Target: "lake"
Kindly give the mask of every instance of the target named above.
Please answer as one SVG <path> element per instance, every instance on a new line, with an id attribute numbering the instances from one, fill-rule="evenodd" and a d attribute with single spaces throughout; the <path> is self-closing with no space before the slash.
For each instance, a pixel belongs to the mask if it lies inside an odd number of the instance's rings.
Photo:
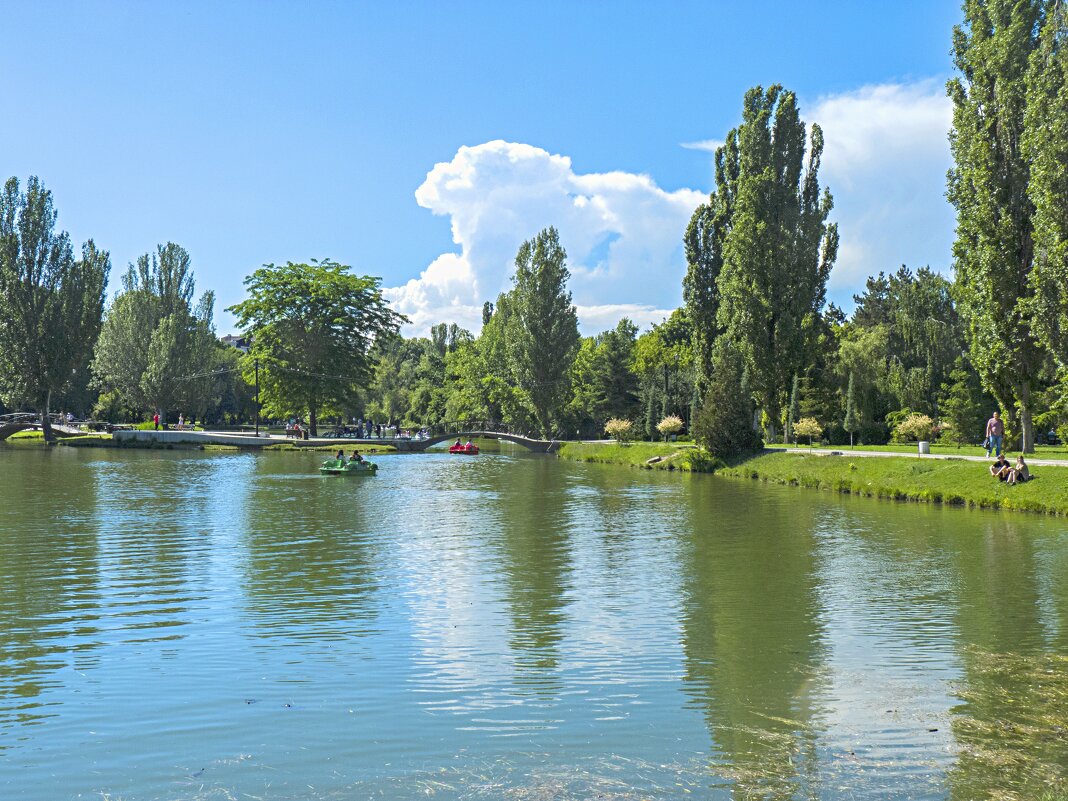
<path id="1" fill-rule="evenodd" d="M 0 797 L 14 799 L 507 799 L 900 799 L 1068 798 L 1068 526 L 1059 519 L 897 504 L 733 480 L 581 464 L 510 450 L 468 458 L 440 453 L 380 456 L 377 477 L 320 477 L 315 470 L 325 455 L 128 451 L 6 445 L 0 453 Z"/>

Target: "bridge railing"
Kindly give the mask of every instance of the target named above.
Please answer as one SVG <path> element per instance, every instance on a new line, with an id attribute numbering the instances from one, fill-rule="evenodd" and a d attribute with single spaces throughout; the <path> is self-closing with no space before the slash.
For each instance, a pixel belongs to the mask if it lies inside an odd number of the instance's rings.
<path id="1" fill-rule="evenodd" d="M 468 420 L 450 421 L 424 428 L 431 436 L 439 436 L 447 434 L 466 432 L 479 432 L 505 434 L 533 439 L 540 439 L 539 435 L 528 428 L 511 425 L 500 421 L 472 419 Z"/>

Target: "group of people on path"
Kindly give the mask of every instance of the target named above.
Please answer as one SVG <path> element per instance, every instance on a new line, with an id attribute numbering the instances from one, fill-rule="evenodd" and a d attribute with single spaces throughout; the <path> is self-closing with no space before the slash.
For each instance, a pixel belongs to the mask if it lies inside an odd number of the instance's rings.
<path id="1" fill-rule="evenodd" d="M 990 467 L 990 474 L 998 479 L 1012 485 L 1025 482 L 1032 478 L 1022 453 L 1017 458 L 1015 464 L 1010 463 L 1003 453 L 1002 448 L 1004 437 L 1004 423 L 996 410 L 986 424 L 984 445 L 987 457 L 994 453 L 997 457 L 995 461 Z"/>
<path id="2" fill-rule="evenodd" d="M 152 415 L 152 421 L 154 426 L 154 430 L 159 431 L 162 424 L 164 430 L 166 430 L 166 423 L 161 416 L 158 410 Z M 187 423 L 184 413 L 179 413 L 176 429 L 182 430 L 187 427 Z M 190 420 L 188 424 L 188 427 L 192 428 L 194 423 Z"/>

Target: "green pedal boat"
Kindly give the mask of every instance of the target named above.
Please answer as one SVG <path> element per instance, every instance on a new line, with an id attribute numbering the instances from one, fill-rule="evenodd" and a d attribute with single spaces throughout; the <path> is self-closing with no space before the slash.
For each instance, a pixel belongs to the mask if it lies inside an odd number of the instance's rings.
<path id="1" fill-rule="evenodd" d="M 323 462 L 322 466 L 319 469 L 320 473 L 326 475 L 374 475 L 377 470 L 377 465 L 368 461 L 356 462 L 350 462 L 343 460 L 332 459 Z"/>

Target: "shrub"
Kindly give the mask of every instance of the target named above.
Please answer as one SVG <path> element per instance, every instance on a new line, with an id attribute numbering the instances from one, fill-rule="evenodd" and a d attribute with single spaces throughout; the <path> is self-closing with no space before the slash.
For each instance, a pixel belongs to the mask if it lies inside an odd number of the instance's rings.
<path id="1" fill-rule="evenodd" d="M 632 421 L 618 418 L 610 418 L 605 425 L 605 432 L 611 437 L 615 439 L 619 442 L 624 442 L 631 438 L 633 431 L 633 426 Z"/>
<path id="2" fill-rule="evenodd" d="M 894 442 L 906 442 L 922 440 L 931 440 L 934 430 L 934 421 L 929 416 L 916 413 L 911 413 L 894 427 L 893 438 Z"/>
<path id="3" fill-rule="evenodd" d="M 749 393 L 742 385 L 742 369 L 738 355 L 723 347 L 717 355 L 716 367 L 702 405 L 693 426 L 693 434 L 696 442 L 718 459 L 729 460 L 742 454 L 760 449 L 763 445 L 760 435 L 752 426 L 753 417 Z"/>
<path id="4" fill-rule="evenodd" d="M 818 421 L 812 417 L 805 417 L 797 421 L 794 426 L 794 433 L 798 436 L 804 436 L 809 438 L 809 444 L 812 444 L 813 438 L 817 438 L 822 435 L 822 427 Z"/>
<path id="5" fill-rule="evenodd" d="M 860 443 L 870 445 L 885 445 L 889 440 L 889 428 L 885 423 L 873 422 L 861 426 L 858 433 L 858 439 Z"/>
<path id="6" fill-rule="evenodd" d="M 720 459 L 712 455 L 703 449 L 695 448 L 686 451 L 683 456 L 685 462 L 691 472 L 712 473 L 724 466 L 724 462 Z"/>
<path id="7" fill-rule="evenodd" d="M 660 434 L 666 439 L 669 435 L 676 434 L 683 428 L 683 421 L 678 416 L 670 415 L 665 417 L 658 423 L 656 427 Z"/>
<path id="8" fill-rule="evenodd" d="M 831 445 L 849 445 L 851 441 L 849 432 L 840 424 L 834 423 L 825 428 L 823 435 L 825 440 Z"/>

